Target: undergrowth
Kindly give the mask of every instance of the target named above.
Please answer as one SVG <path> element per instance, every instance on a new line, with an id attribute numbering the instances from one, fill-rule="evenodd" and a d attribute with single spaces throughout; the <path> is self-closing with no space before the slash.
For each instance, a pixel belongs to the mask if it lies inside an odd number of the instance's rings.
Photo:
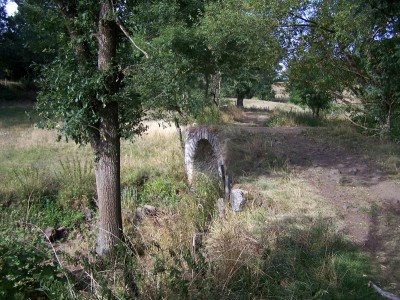
<path id="1" fill-rule="evenodd" d="M 326 121 L 322 118 L 314 117 L 311 113 L 307 112 L 286 111 L 280 110 L 274 110 L 271 116 L 271 119 L 267 122 L 266 126 L 273 127 L 288 127 L 305 126 L 309 126 L 313 127 L 322 126 L 326 125 Z"/>
<path id="2" fill-rule="evenodd" d="M 310 187 L 294 179 L 286 159 L 275 152 L 269 136 L 261 134 L 249 134 L 225 125 L 224 132 L 229 139 L 227 145 L 233 156 L 233 162 L 230 166 L 235 185 L 241 182 L 251 195 L 243 213 L 232 213 L 229 203 L 225 203 L 225 213 L 222 217 L 217 211 L 217 199 L 223 197 L 220 179 L 197 174 L 192 186 L 187 186 L 182 154 L 174 129 L 162 129 L 154 125 L 148 134 L 132 143 L 124 141 L 122 145 L 121 161 L 124 238 L 116 252 L 107 259 L 98 259 L 93 251 L 95 240 L 95 220 L 86 217 L 86 210 L 96 215 L 94 178 L 92 160 L 85 149 L 77 149 L 74 155 L 60 157 L 53 144 L 41 146 L 48 150 L 21 161 L 21 167 L 16 162 L 24 151 L 36 149 L 35 144 L 6 145 L 2 150 L 9 158 L 9 163 L 0 166 L 1 209 L 0 248 L 0 297 L 7 299 L 49 298 L 54 299 L 317 299 L 374 299 L 374 294 L 366 285 L 369 279 L 375 275 L 368 259 L 344 237 L 335 225 L 338 220 L 331 208 L 323 206 Z M 49 242 L 42 232 L 48 227 L 66 227 L 71 233 L 67 240 Z M 152 205 L 156 210 L 150 214 L 139 215 L 145 205 Z M 14 136 L 18 131 L 10 131 Z"/>

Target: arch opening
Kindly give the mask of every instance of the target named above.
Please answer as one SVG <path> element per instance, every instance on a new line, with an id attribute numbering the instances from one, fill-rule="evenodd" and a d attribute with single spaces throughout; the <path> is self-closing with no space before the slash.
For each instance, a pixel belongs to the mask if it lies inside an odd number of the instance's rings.
<path id="1" fill-rule="evenodd" d="M 206 127 L 202 127 L 198 128 L 186 128 L 185 151 L 185 162 L 189 185 L 191 184 L 195 174 L 195 172 L 202 173 L 209 176 L 218 176 L 224 179 L 224 159 L 222 153 L 222 149 L 217 136 L 215 132 L 211 131 Z"/>
<path id="2" fill-rule="evenodd" d="M 193 158 L 193 162 L 194 172 L 197 173 L 197 172 L 202 173 L 210 177 L 217 177 L 219 174 L 218 162 L 218 158 L 213 148 L 213 147 L 207 139 L 200 139 L 197 143 L 196 148 L 194 152 Z"/>

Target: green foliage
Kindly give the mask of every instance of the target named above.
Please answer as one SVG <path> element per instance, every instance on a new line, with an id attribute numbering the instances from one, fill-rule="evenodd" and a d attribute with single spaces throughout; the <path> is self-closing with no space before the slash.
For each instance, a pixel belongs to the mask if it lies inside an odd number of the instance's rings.
<path id="1" fill-rule="evenodd" d="M 213 106 L 211 107 L 206 107 L 201 113 L 196 116 L 195 121 L 200 125 L 211 125 L 220 124 L 223 122 L 221 113 L 217 107 Z"/>
<path id="2" fill-rule="evenodd" d="M 66 281 L 63 271 L 56 262 L 49 247 L 41 237 L 39 232 L 35 228 L 29 231 L 25 231 L 12 225 L 4 226 L 6 224 L 0 224 L 0 255 L 1 259 L 0 268 L 0 297 L 3 299 L 31 299 L 48 298 L 67 299 L 69 295 L 65 287 Z"/>
<path id="3" fill-rule="evenodd" d="M 290 101 L 295 104 L 305 106 L 311 109 L 314 117 L 320 117 L 320 112 L 325 110 L 329 108 L 332 102 L 333 98 L 328 92 L 316 90 L 312 87 L 299 84 L 291 88 L 290 95 Z"/>
<path id="4" fill-rule="evenodd" d="M 53 22 L 50 30 L 40 30 L 35 26 L 29 26 L 28 21 L 32 18 L 36 18 L 36 23 L 39 18 L 37 11 L 36 16 L 33 10 L 23 5 L 19 5 L 18 13 L 14 16 L 3 17 L 4 25 L 0 31 L 0 54 L 2 58 L 0 65 L 0 78 L 6 77 L 13 80 L 23 80 L 28 82 L 32 89 L 32 82 L 35 72 L 34 64 L 44 63 L 53 58 L 54 54 L 51 50 L 58 46 L 54 39 L 51 39 L 51 32 L 58 31 L 60 27 L 60 22 Z"/>
<path id="5" fill-rule="evenodd" d="M 204 18 L 202 19 L 201 27 L 206 39 L 207 45 L 215 59 L 218 70 L 222 72 L 223 83 L 227 85 L 228 95 L 234 95 L 236 97 L 243 97 L 260 89 L 260 86 L 269 86 L 276 74 L 275 69 L 281 56 L 278 39 L 274 36 L 276 26 L 279 22 L 272 14 L 268 14 L 267 4 L 263 1 L 246 2 L 234 0 L 228 1 L 222 1 L 210 2 L 206 7 Z"/>
<path id="6" fill-rule="evenodd" d="M 340 95 L 344 89 L 353 93 L 362 103 L 362 108 L 358 107 L 354 112 L 353 106 L 349 106 L 350 118 L 366 127 L 370 127 L 382 137 L 389 137 L 395 140 L 399 130 L 398 118 L 399 110 L 398 86 L 396 79 L 398 75 L 399 42 L 398 33 L 400 29 L 398 15 L 400 8 L 398 4 L 391 1 L 354 1 L 323 1 L 299 2 L 305 4 L 296 13 L 292 13 L 289 20 L 293 27 L 290 34 L 299 38 L 294 39 L 287 37 L 288 57 L 288 72 L 291 82 L 300 81 L 302 86 L 306 83 L 313 83 L 312 95 L 323 91 Z M 293 90 L 300 90 L 295 85 Z M 307 18 L 301 17 L 307 14 Z"/>
<path id="7" fill-rule="evenodd" d="M 178 120 L 182 123 L 186 123 L 189 116 L 195 116 L 202 112 L 204 108 L 211 104 L 211 99 L 208 95 L 207 84 L 203 83 L 212 74 L 216 72 L 214 58 L 206 45 L 204 33 L 199 30 L 198 23 L 204 10 L 204 1 L 155 1 L 150 3 L 146 1 L 137 7 L 138 18 L 143 22 L 143 26 L 138 32 L 144 40 L 151 44 L 153 49 L 149 58 L 145 61 L 140 73 L 135 76 L 132 81 L 136 86 L 142 98 L 144 106 L 150 109 L 157 118 L 162 118 L 173 121 Z"/>
<path id="8" fill-rule="evenodd" d="M 70 229 L 75 229 L 79 228 L 79 225 L 85 221 L 85 217 L 82 211 L 78 211 L 71 207 L 61 207 L 54 199 L 48 198 L 43 198 L 39 203 L 35 203 L 32 207 L 29 208 L 29 220 L 38 226 L 42 228 L 52 227 L 56 228 L 63 227 Z"/>
<path id="9" fill-rule="evenodd" d="M 175 181 L 171 178 L 165 177 L 157 177 L 144 182 L 143 189 L 140 193 L 140 202 L 143 204 L 149 204 L 157 206 L 155 207 L 164 206 L 174 206 L 178 204 L 181 200 L 182 196 L 181 195 L 186 189 L 184 183 Z"/>
<path id="10" fill-rule="evenodd" d="M 123 74 L 122 70 L 137 63 L 137 57 L 127 55 L 128 49 L 124 40 L 116 40 L 117 53 L 113 59 L 113 65 L 105 72 L 98 70 L 97 61 L 97 44 L 91 33 L 97 31 L 95 27 L 97 23 L 99 4 L 88 1 L 82 1 L 68 4 L 76 7 L 74 22 L 62 15 L 58 8 L 33 1 L 24 1 L 22 7 L 34 9 L 43 13 L 49 10 L 33 27 L 44 28 L 53 22 L 56 17 L 61 20 L 60 26 L 56 27 L 56 31 L 52 30 L 52 38 L 59 44 L 54 60 L 41 68 L 41 75 L 38 81 L 40 91 L 38 96 L 37 109 L 42 120 L 40 126 L 47 128 L 55 128 L 68 139 L 69 138 L 80 144 L 88 143 L 103 120 L 100 115 L 101 108 L 109 107 L 110 103 L 118 103 L 119 108 L 118 121 L 118 135 L 127 139 L 141 133 L 145 128 L 141 125 L 142 111 L 140 100 L 134 87 L 127 88 L 126 83 L 130 77 L 129 73 Z M 72 37 L 62 31 L 64 26 L 74 31 L 76 36 Z M 84 53 L 77 51 L 79 47 L 85 48 Z"/>
<path id="11" fill-rule="evenodd" d="M 310 51 L 299 54 L 300 58 L 294 58 L 290 61 L 289 68 L 287 71 L 289 81 L 286 86 L 290 93 L 290 101 L 293 103 L 310 108 L 314 116 L 319 117 L 321 112 L 329 108 L 334 99 L 333 94 L 336 93 L 341 93 L 342 86 L 333 78 L 338 74 L 333 74 L 328 70 L 329 66 L 320 61 L 320 54 L 316 49 L 316 53 Z"/>

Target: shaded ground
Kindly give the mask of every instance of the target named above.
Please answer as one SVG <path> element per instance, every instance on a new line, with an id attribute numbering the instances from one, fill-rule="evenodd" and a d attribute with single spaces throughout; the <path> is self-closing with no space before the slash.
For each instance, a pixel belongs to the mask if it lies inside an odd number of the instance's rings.
<path id="1" fill-rule="evenodd" d="M 367 251 L 380 270 L 386 285 L 399 292 L 400 288 L 400 183 L 393 180 L 372 161 L 365 159 L 363 155 L 334 147 L 314 138 L 312 134 L 305 134 L 310 130 L 319 130 L 318 128 L 298 127 L 283 127 L 273 128 L 263 127 L 268 117 L 268 112 L 247 111 L 240 127 L 248 131 L 267 134 L 273 148 L 277 155 L 286 158 L 290 168 L 296 175 L 315 187 L 319 194 L 326 202 L 335 207 L 343 222 L 342 226 L 344 231 L 352 241 Z"/>

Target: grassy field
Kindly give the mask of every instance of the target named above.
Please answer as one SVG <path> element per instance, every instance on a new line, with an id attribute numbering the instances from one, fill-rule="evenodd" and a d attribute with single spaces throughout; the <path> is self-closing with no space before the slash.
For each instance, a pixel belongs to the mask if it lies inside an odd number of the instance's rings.
<path id="1" fill-rule="evenodd" d="M 220 186 L 215 179 L 199 175 L 193 190 L 187 186 L 182 153 L 175 129 L 152 121 L 147 133 L 133 142 L 123 141 L 121 157 L 123 217 L 125 240 L 118 255 L 102 262 L 93 255 L 95 239 L 96 202 L 92 155 L 89 146 L 78 147 L 72 143 L 56 142 L 57 133 L 36 128 L 33 120 L 26 117 L 25 111 L 31 111 L 29 107 L 8 106 L 0 107 L 0 203 L 1 207 L 0 250 L 2 260 L 0 266 L 0 297 L 21 299 L 38 297 L 58 299 L 130 299 L 134 297 L 145 299 L 376 299 L 374 291 L 366 286 L 370 279 L 379 280 L 379 273 L 369 259 L 342 231 L 341 218 L 334 208 L 323 201 L 313 186 L 297 176 L 285 159 L 274 152 L 266 135 L 262 133 L 247 133 L 235 127 L 224 125 L 224 132 L 231 140 L 232 151 L 238 155 L 235 185 L 249 191 L 249 203 L 242 213 L 234 213 L 228 208 L 222 218 L 216 211 L 216 201 L 221 195 Z M 69 237 L 51 243 L 42 234 L 49 226 L 66 228 Z M 157 212 L 149 217 L 140 213 L 146 204 L 156 206 Z M 193 248 L 193 235 L 201 236 L 202 244 Z M 244 100 L 252 107 L 252 101 Z"/>

